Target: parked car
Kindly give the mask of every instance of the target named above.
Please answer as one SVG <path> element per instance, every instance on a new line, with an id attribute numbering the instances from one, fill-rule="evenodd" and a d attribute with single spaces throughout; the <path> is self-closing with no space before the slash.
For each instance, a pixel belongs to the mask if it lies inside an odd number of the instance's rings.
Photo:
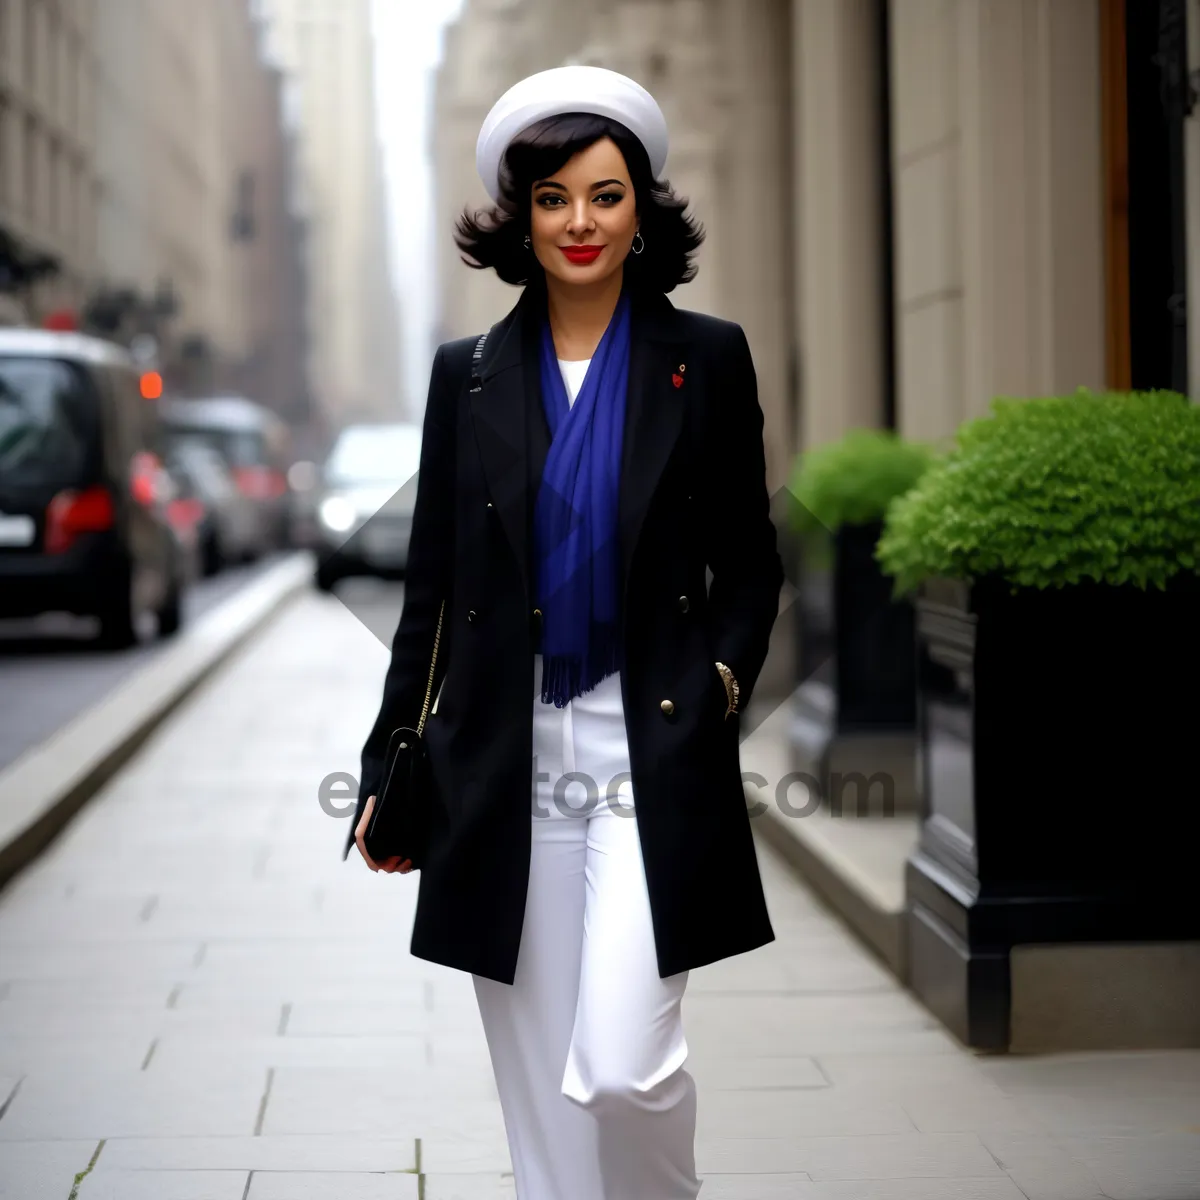
<path id="1" fill-rule="evenodd" d="M 290 431 L 278 416 L 260 404 L 242 397 L 227 396 L 197 399 L 167 399 L 161 408 L 170 446 L 201 443 L 217 451 L 227 463 L 238 492 L 252 503 L 259 522 L 259 534 L 253 542 L 264 549 L 283 548 L 289 544 L 290 502 L 286 473 L 290 455 Z"/>
<path id="2" fill-rule="evenodd" d="M 139 375 L 129 355 L 119 346 L 83 335 L 22 328 L 0 329 L 0 617 L 25 617 L 55 610 L 99 617 L 101 642 L 114 648 L 135 643 L 140 614 L 154 612 L 160 635 L 171 635 L 179 628 L 186 571 L 183 549 L 167 518 L 172 489 L 162 461 L 162 432 L 155 405 L 140 396 Z"/>
<path id="3" fill-rule="evenodd" d="M 223 457 L 208 444 L 185 438 L 169 446 L 165 462 L 184 493 L 176 505 L 187 506 L 189 515 L 194 510 L 203 575 L 213 575 L 229 564 L 256 559 L 269 549 L 268 538 L 255 503 L 238 489 Z"/>
<path id="4" fill-rule="evenodd" d="M 203 529 L 210 516 L 201 498 L 194 493 L 187 479 L 165 463 L 164 468 L 167 479 L 165 511 L 167 521 L 175 537 L 183 566 L 182 574 L 185 584 L 189 586 L 203 575 L 202 548 Z"/>
<path id="5" fill-rule="evenodd" d="M 316 581 L 318 588 L 328 591 L 342 577 L 358 575 L 401 579 L 406 566 L 416 492 L 422 433 L 420 425 L 398 423 L 350 425 L 340 433 L 323 468 L 321 485 L 316 507 L 320 532 Z"/>

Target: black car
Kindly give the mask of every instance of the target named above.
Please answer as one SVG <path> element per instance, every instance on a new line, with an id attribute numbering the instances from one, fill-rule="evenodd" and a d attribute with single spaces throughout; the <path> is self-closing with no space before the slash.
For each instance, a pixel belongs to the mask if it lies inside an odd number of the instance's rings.
<path id="1" fill-rule="evenodd" d="M 162 433 L 155 404 L 142 398 L 137 370 L 125 350 L 105 341 L 76 334 L 17 328 L 0 330 L 0 617 L 27 617 L 54 610 L 99 617 L 101 643 L 116 648 L 135 643 L 141 613 L 154 613 L 160 635 L 172 635 L 180 626 L 185 567 L 181 547 L 169 521 L 170 482 L 162 463 Z"/>

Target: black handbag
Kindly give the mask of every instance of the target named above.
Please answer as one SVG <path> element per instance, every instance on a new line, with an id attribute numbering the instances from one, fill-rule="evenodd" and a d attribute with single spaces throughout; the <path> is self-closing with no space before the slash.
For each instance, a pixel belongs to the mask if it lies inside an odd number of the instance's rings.
<path id="1" fill-rule="evenodd" d="M 392 732 L 385 755 L 382 786 L 376 798 L 364 837 L 364 845 L 370 858 L 378 863 L 395 856 L 410 859 L 414 870 L 422 867 L 428 854 L 434 783 L 429 763 L 427 746 L 422 735 L 429 708 L 445 605 L 443 600 L 439 617 L 425 696 L 417 728 L 401 727 Z"/>

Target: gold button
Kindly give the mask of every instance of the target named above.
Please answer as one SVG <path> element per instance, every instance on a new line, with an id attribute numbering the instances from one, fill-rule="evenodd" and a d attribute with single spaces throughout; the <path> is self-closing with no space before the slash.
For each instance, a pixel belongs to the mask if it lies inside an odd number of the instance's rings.
<path id="1" fill-rule="evenodd" d="M 686 613 L 689 607 L 689 601 L 687 595 L 681 595 L 678 599 L 678 607 L 681 612 Z"/>
<path id="2" fill-rule="evenodd" d="M 660 702 L 660 708 L 663 713 L 668 716 L 672 714 L 674 710 L 674 703 L 669 699 L 665 699 Z"/>
<path id="3" fill-rule="evenodd" d="M 534 608 L 533 612 L 534 618 L 540 621 L 543 615 L 541 608 Z"/>

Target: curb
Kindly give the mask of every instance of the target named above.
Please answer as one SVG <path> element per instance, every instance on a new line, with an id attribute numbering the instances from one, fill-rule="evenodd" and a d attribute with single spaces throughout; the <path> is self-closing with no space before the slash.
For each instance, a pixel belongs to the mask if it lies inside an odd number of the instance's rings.
<path id="1" fill-rule="evenodd" d="M 129 760 L 158 725 L 209 676 L 291 601 L 310 588 L 314 566 L 308 553 L 292 554 L 187 627 L 144 667 L 115 687 L 101 702 L 75 717 L 45 741 L 28 750 L 0 773 L 0 888 L 39 855 L 92 796 Z"/>

